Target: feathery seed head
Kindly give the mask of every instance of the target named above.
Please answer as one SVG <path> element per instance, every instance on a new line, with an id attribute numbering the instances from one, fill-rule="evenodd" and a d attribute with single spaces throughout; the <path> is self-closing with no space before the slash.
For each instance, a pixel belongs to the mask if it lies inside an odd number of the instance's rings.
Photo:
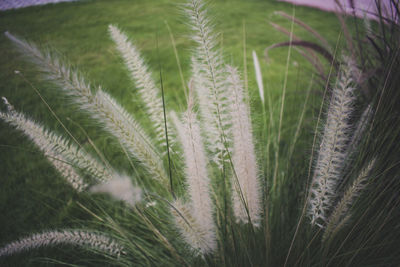
<path id="1" fill-rule="evenodd" d="M 164 169 L 161 158 L 157 150 L 153 145 L 150 138 L 146 135 L 141 127 L 125 109 L 118 104 L 111 96 L 99 89 L 95 95 L 92 109 L 96 112 L 91 115 L 104 123 L 104 127 L 107 131 L 116 136 L 123 146 L 126 147 L 128 152 L 141 162 L 140 163 L 153 175 L 151 176 L 162 181 L 167 181 L 167 176 Z"/>
<path id="2" fill-rule="evenodd" d="M 369 179 L 369 175 L 375 164 L 376 157 L 369 162 L 367 166 L 363 168 L 357 177 L 352 184 L 348 188 L 341 199 L 336 206 L 334 210 L 329 218 L 326 229 L 324 233 L 323 240 L 325 240 L 334 233 L 337 232 L 338 228 L 344 225 L 344 222 L 349 220 L 351 215 L 350 210 L 352 205 L 362 192 L 365 188 Z"/>
<path id="3" fill-rule="evenodd" d="M 242 83 L 237 69 L 227 65 L 228 78 L 227 83 L 232 93 L 230 100 L 231 104 L 231 108 L 233 149 L 232 161 L 233 165 L 233 177 L 232 185 L 234 213 L 238 221 L 247 223 L 250 220 L 253 225 L 258 226 L 260 221 L 261 205 L 261 187 L 258 178 L 258 170 L 252 133 L 252 126 L 248 107 L 244 100 L 244 92 Z"/>
<path id="4" fill-rule="evenodd" d="M 48 53 L 42 53 L 37 47 L 19 39 L 7 33 L 6 36 L 17 45 L 17 47 L 33 61 L 45 74 L 47 79 L 58 84 L 60 89 L 72 98 L 81 108 L 89 113 L 94 118 L 99 120 L 103 125 L 106 131 L 117 137 L 123 146 L 126 147 L 128 152 L 139 160 L 146 169 L 156 178 L 162 180 L 167 180 L 167 176 L 161 162 L 161 157 L 151 142 L 139 125 L 135 121 L 112 97 L 105 93 L 99 88 L 95 94 L 92 93 L 90 85 L 76 72 Z"/>
<path id="5" fill-rule="evenodd" d="M 116 173 L 112 170 L 107 168 L 101 163 L 95 159 L 83 149 L 71 143 L 66 139 L 47 130 L 39 124 L 25 117 L 24 113 L 19 113 L 14 110 L 13 106 L 8 103 L 7 99 L 3 97 L 3 101 L 8 105 L 7 121 L 18 129 L 23 131 L 28 137 L 34 141 L 50 160 L 54 164 L 61 168 L 68 173 L 67 169 L 78 169 L 82 172 L 88 174 L 93 178 L 99 181 L 105 181 L 111 179 Z M 70 167 L 64 166 L 65 165 L 70 165 Z M 74 173 L 72 170 L 71 175 Z"/>
<path id="6" fill-rule="evenodd" d="M 346 149 L 350 138 L 350 134 L 351 126 L 349 121 L 353 108 L 354 95 L 353 94 L 354 88 L 352 76 L 349 65 L 344 64 L 339 74 L 336 87 L 333 90 L 327 114 L 327 117 L 320 146 L 311 187 L 311 197 L 309 201 L 309 212 L 311 219 L 311 223 L 323 227 L 327 220 L 328 213 L 332 209 L 332 205 L 337 197 L 336 191 L 338 183 L 341 179 L 347 153 Z"/>
<path id="7" fill-rule="evenodd" d="M 52 246 L 66 244 L 92 249 L 115 256 L 120 256 L 124 251 L 123 247 L 114 240 L 106 236 L 96 233 L 78 230 L 60 230 L 58 231 L 52 231 L 35 234 L 19 240 L 10 243 L 0 249 L 0 257 L 12 255 L 21 252 L 48 246 Z"/>
<path id="8" fill-rule="evenodd" d="M 216 248 L 215 233 L 210 231 L 202 225 L 197 219 L 193 217 L 192 208 L 189 204 L 184 204 L 179 199 L 173 203 L 174 208 L 171 208 L 171 212 L 174 218 L 176 226 L 182 235 L 186 243 L 190 244 L 192 248 L 200 254 L 207 254 L 213 252 Z"/>
<path id="9" fill-rule="evenodd" d="M 191 246 L 196 249 L 201 249 L 203 253 L 214 247 L 213 243 L 215 243 L 215 225 L 213 219 L 213 212 L 212 203 L 210 195 L 210 183 L 207 171 L 207 158 L 203 146 L 202 139 L 200 133 L 200 128 L 196 116 L 192 109 L 192 100 L 189 99 L 189 109 L 184 113 L 183 120 L 183 124 L 175 115 L 173 118 L 177 131 L 179 139 L 182 145 L 186 167 L 185 172 L 187 179 L 189 201 L 191 208 L 188 212 L 191 219 L 196 229 L 202 232 L 203 238 L 206 245 L 199 245 L 196 237 L 192 237 L 193 233 L 183 233 L 190 242 Z M 188 229 L 181 226 L 179 219 L 177 223 L 182 232 Z"/>
<path id="10" fill-rule="evenodd" d="M 353 148 L 357 146 L 361 140 L 363 134 L 373 114 L 373 112 L 371 104 L 369 104 L 365 109 L 361 115 L 361 116 L 357 124 L 353 135 L 349 146 L 351 148 Z"/>
<path id="11" fill-rule="evenodd" d="M 226 76 L 224 64 L 221 56 L 221 52 L 217 47 L 216 37 L 213 31 L 211 24 L 207 17 L 202 1 L 196 0 L 191 0 L 186 6 L 186 11 L 192 26 L 193 32 L 192 39 L 198 44 L 192 59 L 193 77 L 194 86 L 199 100 L 199 106 L 201 115 L 204 122 L 204 131 L 207 136 L 207 140 L 209 149 L 214 156 L 214 162 L 222 169 L 229 148 L 230 140 L 230 117 L 228 97 L 230 92 L 226 88 Z"/>
<path id="12" fill-rule="evenodd" d="M 156 130 L 158 142 L 164 146 L 166 146 L 164 129 L 164 121 L 162 101 L 160 94 L 160 90 L 157 88 L 145 63 L 140 54 L 138 49 L 129 41 L 128 37 L 115 26 L 109 24 L 109 31 L 112 38 L 116 44 L 119 51 L 124 60 L 126 65 L 130 72 L 132 79 L 135 83 L 139 93 L 145 105 L 150 116 L 151 121 L 154 123 L 154 129 Z"/>
<path id="13" fill-rule="evenodd" d="M 28 137 L 33 141 L 55 168 L 72 186 L 72 187 L 78 191 L 83 191 L 88 185 L 83 179 L 75 170 L 70 160 L 73 154 L 75 155 L 78 149 L 72 146 L 67 146 L 65 140 L 59 136 L 48 131 L 42 126 L 25 117 L 24 114 L 16 112 L 11 104 L 8 103 L 7 99 L 3 97 L 3 101 L 7 104 L 9 112 L 6 113 L 0 112 L 0 118 L 24 133 Z M 84 159 L 90 161 L 89 157 Z M 82 152 L 80 155 L 84 155 Z"/>

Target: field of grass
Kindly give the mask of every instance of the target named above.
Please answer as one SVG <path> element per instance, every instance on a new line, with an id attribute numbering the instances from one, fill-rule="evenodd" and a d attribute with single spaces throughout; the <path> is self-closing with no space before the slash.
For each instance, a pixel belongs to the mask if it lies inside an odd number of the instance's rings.
<path id="1" fill-rule="evenodd" d="M 133 39 L 147 60 L 151 70 L 157 75 L 161 66 L 167 110 L 182 111 L 186 105 L 181 81 L 167 24 L 173 32 L 186 83 L 190 75 L 190 54 L 193 43 L 188 39 L 189 31 L 180 8 L 181 1 L 170 1 L 162 0 L 144 1 L 121 0 L 115 1 L 99 0 L 56 4 L 0 12 L 0 33 L 6 31 L 45 47 L 51 47 L 78 69 L 95 85 L 100 85 L 115 98 L 144 125 L 148 125 L 143 107 L 121 59 L 109 37 L 107 29 L 109 24 L 116 24 Z M 20 133 L 5 123 L 0 122 L 0 242 L 4 244 L 22 235 L 46 229 L 81 227 L 83 221 L 93 219 L 76 202 L 87 202 L 89 197 L 78 195 L 66 185 L 35 146 Z M 316 29 L 334 46 L 340 31 L 340 26 L 335 16 L 308 8 L 293 7 L 289 4 L 265 0 L 238 1 L 225 1 L 217 0 L 210 5 L 210 14 L 215 20 L 215 28 L 220 34 L 220 44 L 224 47 L 226 61 L 243 70 L 243 25 L 245 25 L 246 59 L 249 81 L 249 91 L 258 143 L 261 132 L 261 107 L 254 75 L 251 51 L 255 50 L 260 58 L 266 90 L 271 96 L 273 108 L 277 112 L 285 76 L 288 48 L 277 48 L 271 51 L 268 64 L 263 58 L 264 49 L 272 44 L 288 40 L 287 36 L 275 30 L 268 22 L 272 21 L 290 29 L 291 22 L 273 13 L 279 10 L 296 16 Z M 0 95 L 7 97 L 17 110 L 24 112 L 37 121 L 45 123 L 49 128 L 62 133 L 63 129 L 51 114 L 34 89 L 38 89 L 56 114 L 78 140 L 86 146 L 90 146 L 84 133 L 80 127 L 84 129 L 100 150 L 116 169 L 130 174 L 129 163 L 113 138 L 107 136 L 83 114 L 48 84 L 41 82 L 39 78 L 40 74 L 15 51 L 10 41 L 0 34 Z M 287 89 L 287 101 L 284 117 L 285 124 L 281 146 L 285 147 L 295 128 L 294 122 L 298 119 L 313 72 L 312 66 L 293 50 L 289 65 Z M 307 40 L 315 41 L 312 35 L 298 27 L 294 27 L 295 34 Z M 319 103 L 320 95 L 318 89 L 312 92 L 311 102 Z M 308 162 L 307 151 L 297 151 L 297 156 L 304 162 Z M 306 118 L 306 125 L 314 125 L 311 107 Z M 312 132 L 312 127 L 304 129 L 306 134 Z M 33 251 L 31 255 L 47 256 Z M 153 77 L 159 82 L 159 76 Z"/>

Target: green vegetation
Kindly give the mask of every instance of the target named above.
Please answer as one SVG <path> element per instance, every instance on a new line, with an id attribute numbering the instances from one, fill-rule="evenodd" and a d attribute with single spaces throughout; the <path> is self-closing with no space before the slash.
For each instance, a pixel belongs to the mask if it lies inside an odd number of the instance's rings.
<path id="1" fill-rule="evenodd" d="M 179 11 L 179 2 L 159 1 L 86 1 L 73 3 L 65 3 L 4 12 L 0 18 L 0 32 L 7 31 L 39 44 L 54 48 L 74 66 L 84 73 L 89 81 L 102 86 L 144 125 L 148 125 L 147 118 L 121 59 L 107 33 L 108 24 L 116 24 L 134 39 L 155 75 L 161 66 L 167 109 L 182 111 L 186 106 L 181 82 L 169 33 L 165 21 L 169 25 L 174 35 L 185 79 L 190 76 L 190 54 L 193 44 L 188 37 L 189 33 L 184 18 Z M 1 175 L 0 202 L 0 240 L 7 242 L 26 234 L 44 229 L 91 226 L 95 229 L 102 229 L 97 222 L 82 206 L 97 209 L 91 196 L 77 194 L 63 182 L 41 154 L 23 135 L 1 121 L 0 136 L 0 171 Z M 263 122 L 251 57 L 251 50 L 255 50 L 260 57 L 267 94 L 271 94 L 274 123 L 279 121 L 280 101 L 285 75 L 288 48 L 276 48 L 270 52 L 270 60 L 267 65 L 262 58 L 264 49 L 274 43 L 288 40 L 286 36 L 274 29 L 268 24 L 269 20 L 290 29 L 290 21 L 273 14 L 278 9 L 292 15 L 292 5 L 265 1 L 215 1 L 210 8 L 210 15 L 215 17 L 216 30 L 221 32 L 220 43 L 224 48 L 226 61 L 243 68 L 243 23 L 246 29 L 247 61 L 250 95 L 256 139 L 263 146 Z M 14 51 L 10 42 L 1 35 L 0 52 L 0 92 L 18 109 L 60 133 L 64 131 L 35 91 L 37 89 L 66 126 L 83 145 L 90 147 L 89 141 L 80 126 L 85 129 L 88 136 L 116 169 L 132 174 L 129 163 L 115 140 L 102 132 L 98 126 L 91 123 L 87 114 L 82 114 L 54 89 L 52 84 L 40 82 L 39 74 Z M 321 92 L 313 89 L 300 140 L 292 159 L 298 165 L 293 169 L 284 159 L 280 164 L 282 171 L 290 174 L 277 173 L 278 179 L 282 179 L 280 200 L 270 199 L 279 202 L 270 213 L 286 214 L 291 222 L 274 233 L 273 242 L 283 236 L 281 243 L 274 245 L 270 252 L 279 254 L 277 262 L 282 262 L 292 236 L 284 234 L 293 231 L 300 207 L 295 205 L 303 196 L 304 180 L 299 180 L 288 187 L 284 177 L 295 177 L 305 173 L 309 161 L 308 153 L 311 146 L 315 114 L 318 110 Z M 292 50 L 287 77 L 287 96 L 283 118 L 282 137 L 279 145 L 282 154 L 287 153 L 302 109 L 313 71 L 309 63 Z M 336 16 L 304 8 L 295 8 L 295 16 L 308 23 L 327 38 L 334 47 L 340 31 Z M 115 208 L 115 201 L 102 207 L 117 221 L 125 222 L 130 218 L 121 207 Z M 54 257 L 55 248 L 39 252 L 28 252 L 26 258 L 36 255 Z M 295 26 L 296 35 L 308 40 L 314 40 L 311 34 Z M 59 258 L 71 262 L 69 257 L 75 253 L 69 250 L 62 252 Z M 74 264 L 90 264 L 74 257 Z M 265 155 L 264 147 L 259 147 L 258 154 Z M 273 216 L 275 221 L 270 224 L 279 224 L 279 216 Z M 272 172 L 264 169 L 265 174 L 269 177 Z M 18 261 L 25 263 L 27 259 L 12 259 Z M 95 200 L 106 197 L 95 195 Z M 272 132 L 272 137 L 278 133 Z"/>

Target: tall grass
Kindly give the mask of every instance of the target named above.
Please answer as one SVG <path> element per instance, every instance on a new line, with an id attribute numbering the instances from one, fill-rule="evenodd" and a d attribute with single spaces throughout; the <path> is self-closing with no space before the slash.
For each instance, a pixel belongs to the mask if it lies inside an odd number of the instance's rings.
<path id="1" fill-rule="evenodd" d="M 91 155 L 74 136 L 64 137 L 45 128 L 14 108 L 4 97 L 6 110 L 0 113 L 0 118 L 28 136 L 79 195 L 78 206 L 96 221 L 83 230 L 48 230 L 4 245 L 0 250 L 0 261 L 6 262 L 15 254 L 47 246 L 67 245 L 87 249 L 100 258 L 103 265 L 120 266 L 142 265 L 185 266 L 334 266 L 395 265 L 400 261 L 398 220 L 400 215 L 398 192 L 400 188 L 399 145 L 400 130 L 398 101 L 400 97 L 396 72 L 399 65 L 399 28 L 396 20 L 367 27 L 369 50 L 350 51 L 350 56 L 334 56 L 340 67 L 328 75 L 320 111 L 315 118 L 310 113 L 315 109 L 307 105 L 313 82 L 304 101 L 300 104 L 298 121 L 291 130 L 284 128 L 287 79 L 283 82 L 282 97 L 275 104 L 268 91 L 265 97 L 261 70 L 257 55 L 253 53 L 257 82 L 263 107 L 260 121 L 252 117 L 247 87 L 238 69 L 226 63 L 205 5 L 201 0 L 190 0 L 184 6 L 195 46 L 192 56 L 192 74 L 187 86 L 187 108 L 183 114 L 169 113 L 163 97 L 163 87 L 157 87 L 135 44 L 117 26 L 109 26 L 109 32 L 130 73 L 145 106 L 151 126 L 145 129 L 103 88 L 93 86 L 76 70 L 49 52 L 9 33 L 7 37 L 26 58 L 41 71 L 42 78 L 51 83 L 72 103 L 71 107 L 82 110 L 103 127 L 104 132 L 114 137 L 135 172 L 132 178 L 115 171 L 92 143 L 93 149 L 99 155 Z M 306 117 L 318 121 L 314 135 L 299 134 Z M 263 126 L 262 141 L 256 138 L 252 128 L 260 122 Z M 284 145 L 284 132 L 294 133 L 289 145 Z M 292 43 L 295 18 L 291 16 L 292 28 L 289 35 Z M 289 45 L 286 69 L 287 73 L 292 51 Z M 113 197 L 99 200 L 99 192 Z M 90 228 L 100 229 L 105 233 L 98 234 Z M 174 147 L 170 151 L 170 137 Z M 376 27 L 377 35 L 370 28 Z M 174 135 L 168 134 L 172 127 Z"/>

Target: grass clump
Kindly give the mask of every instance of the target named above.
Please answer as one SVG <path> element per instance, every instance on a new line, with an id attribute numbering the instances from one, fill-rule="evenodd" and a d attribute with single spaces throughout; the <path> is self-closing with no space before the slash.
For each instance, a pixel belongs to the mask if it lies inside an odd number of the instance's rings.
<path id="1" fill-rule="evenodd" d="M 94 120 L 102 127 L 98 134 L 104 134 L 116 144 L 125 164 L 131 168 L 127 174 L 118 171 L 79 124 L 83 137 L 77 138 L 70 132 L 36 88 L 35 90 L 65 131 L 64 137 L 46 129 L 20 113 L 4 98 L 6 108 L 0 118 L 24 132 L 76 191 L 70 191 L 81 214 L 75 224 L 76 230 L 49 230 L 5 245 L 0 251 L 1 261 L 12 262 L 13 254 L 45 246 L 65 244 L 82 247 L 90 252 L 85 258 L 96 260 L 76 263 L 86 265 L 98 264 L 115 266 L 148 265 L 238 266 L 259 265 L 284 266 L 394 264 L 398 261 L 398 232 L 396 226 L 386 226 L 396 221 L 399 213 L 393 212 L 398 205 L 397 195 L 399 170 L 396 138 L 400 132 L 395 99 L 399 99 L 393 71 L 398 57 L 397 39 L 383 40 L 392 45 L 388 51 L 379 47 L 379 37 L 370 38 L 379 58 L 366 57 L 363 51 L 350 51 L 348 57 L 334 57 L 338 65 L 331 81 L 327 80 L 317 123 L 314 138 L 298 136 L 309 106 L 305 103 L 293 131 L 284 127 L 285 110 L 288 105 L 287 92 L 291 44 L 287 55 L 286 75 L 280 100 L 275 100 L 268 89 L 265 97 L 260 68 L 256 53 L 252 53 L 262 106 L 261 118 L 251 118 L 255 110 L 249 105 L 248 84 L 241 79 L 240 71 L 226 62 L 219 40 L 208 17 L 208 9 L 201 0 L 190 0 L 183 6 L 192 28 L 191 35 L 195 45 L 191 58 L 191 77 L 187 83 L 185 113 L 171 111 L 165 100 L 162 68 L 160 68 L 160 87 L 155 83 L 136 45 L 117 26 L 109 26 L 109 32 L 125 62 L 145 107 L 147 122 L 144 128 L 106 89 L 88 83 L 82 75 L 54 54 L 10 34 L 5 34 L 26 58 L 41 71 L 41 77 L 59 90 L 71 107 L 84 112 L 87 120 Z M 380 25 L 382 34 L 389 27 L 396 34 L 399 26 L 393 21 Z M 306 154 L 295 145 L 298 139 L 311 147 L 312 152 Z M 365 69 L 373 65 L 379 66 L 375 74 L 362 79 Z M 293 42 L 294 21 L 292 18 L 290 36 Z M 18 71 L 20 77 L 29 82 L 25 75 Z M 289 145 L 284 143 L 294 133 Z M 60 255 L 62 262 L 67 252 Z M 383 73 L 384 79 L 376 78 Z"/>

